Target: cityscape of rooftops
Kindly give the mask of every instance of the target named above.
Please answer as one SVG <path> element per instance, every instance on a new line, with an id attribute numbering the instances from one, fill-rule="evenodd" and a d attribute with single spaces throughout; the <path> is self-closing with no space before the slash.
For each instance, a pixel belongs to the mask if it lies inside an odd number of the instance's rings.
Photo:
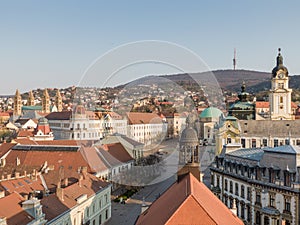
<path id="1" fill-rule="evenodd" d="M 0 1 L 1 40 L 0 45 L 0 71 L 2 78 L 0 93 L 0 225 L 46 224 L 73 225 L 87 224 L 94 225 L 210 224 L 229 225 L 235 224 L 256 225 L 300 225 L 300 70 L 297 53 L 300 51 L 298 21 L 299 2 L 265 1 L 242 2 L 231 0 L 222 2 L 182 1 L 145 1 L 118 2 L 92 1 L 84 2 L 67 0 L 63 1 Z"/>

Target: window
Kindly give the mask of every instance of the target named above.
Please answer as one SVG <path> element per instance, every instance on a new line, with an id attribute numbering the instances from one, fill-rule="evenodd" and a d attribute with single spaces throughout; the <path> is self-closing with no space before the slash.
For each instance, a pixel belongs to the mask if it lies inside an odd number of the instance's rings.
<path id="1" fill-rule="evenodd" d="M 255 216 L 255 221 L 256 225 L 261 225 L 261 216 L 259 211 L 256 211 Z"/>
<path id="2" fill-rule="evenodd" d="M 280 96 L 280 101 L 281 105 L 283 102 L 283 98 L 284 97 Z"/>
<path id="3" fill-rule="evenodd" d="M 107 221 L 108 217 L 108 208 L 105 212 L 105 218 Z"/>
<path id="4" fill-rule="evenodd" d="M 225 191 L 229 190 L 228 189 L 228 180 L 226 178 L 225 183 Z"/>
<path id="5" fill-rule="evenodd" d="M 290 198 L 289 197 L 285 197 L 284 202 L 285 200 L 285 206 L 284 210 L 287 212 L 290 212 L 291 208 L 290 210 L 291 203 L 290 202 Z"/>
<path id="6" fill-rule="evenodd" d="M 269 225 L 270 223 L 269 217 L 268 216 L 264 216 L 264 225 Z"/>
<path id="7" fill-rule="evenodd" d="M 241 218 L 244 219 L 245 217 L 245 207 L 244 203 L 241 203 Z"/>
<path id="8" fill-rule="evenodd" d="M 99 218 L 99 225 L 103 224 L 102 223 L 102 215 L 100 213 Z"/>
<path id="9" fill-rule="evenodd" d="M 235 195 L 237 195 L 238 197 L 239 193 L 239 188 L 238 183 L 235 183 Z"/>
<path id="10" fill-rule="evenodd" d="M 251 206 L 247 205 L 247 221 L 250 222 L 251 220 L 251 214 L 250 207 Z"/>
<path id="11" fill-rule="evenodd" d="M 241 139 L 241 143 L 243 148 L 245 148 L 245 143 L 246 143 L 245 139 Z"/>
<path id="12" fill-rule="evenodd" d="M 89 216 L 89 207 L 87 207 L 87 209 L 86 214 L 88 218 Z"/>
<path id="13" fill-rule="evenodd" d="M 278 147 L 278 139 L 274 139 L 274 147 Z"/>
<path id="14" fill-rule="evenodd" d="M 275 207 L 275 195 L 274 194 L 270 194 L 269 201 L 269 203 L 270 207 Z"/>
<path id="15" fill-rule="evenodd" d="M 254 203 L 258 204 L 261 204 L 261 193 L 256 191 L 256 202 Z"/>
<path id="16" fill-rule="evenodd" d="M 219 187 L 220 186 L 219 182 L 220 184 L 220 178 L 221 177 L 217 176 L 217 181 L 216 186 Z"/>
<path id="17" fill-rule="evenodd" d="M 227 144 L 233 143 L 232 142 L 231 138 L 227 138 Z"/>
<path id="18" fill-rule="evenodd" d="M 268 146 L 268 142 L 267 139 L 263 139 L 263 147 L 264 147 Z"/>
<path id="19" fill-rule="evenodd" d="M 230 181 L 230 193 L 233 193 L 233 183 L 234 182 Z"/>
<path id="20" fill-rule="evenodd" d="M 289 139 L 285 139 L 285 145 L 289 145 L 290 144 L 290 140 Z"/>
<path id="21" fill-rule="evenodd" d="M 256 148 L 256 139 L 252 139 L 252 148 Z"/>
<path id="22" fill-rule="evenodd" d="M 244 185 L 241 185 L 241 197 L 244 198 L 245 196 L 245 189 Z"/>

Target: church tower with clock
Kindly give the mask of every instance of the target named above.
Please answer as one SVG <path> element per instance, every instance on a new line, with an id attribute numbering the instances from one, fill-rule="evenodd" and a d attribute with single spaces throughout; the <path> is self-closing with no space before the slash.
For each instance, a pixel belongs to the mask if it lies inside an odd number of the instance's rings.
<path id="1" fill-rule="evenodd" d="M 279 47 L 278 51 L 278 55 L 276 61 L 277 61 L 276 65 L 272 71 L 271 85 L 271 89 L 269 93 L 270 112 L 270 116 L 271 120 L 291 120 L 293 119 L 291 107 L 291 97 L 292 89 L 289 88 L 289 83 L 288 70 L 283 64 L 283 58 L 281 54 L 281 50 Z"/>

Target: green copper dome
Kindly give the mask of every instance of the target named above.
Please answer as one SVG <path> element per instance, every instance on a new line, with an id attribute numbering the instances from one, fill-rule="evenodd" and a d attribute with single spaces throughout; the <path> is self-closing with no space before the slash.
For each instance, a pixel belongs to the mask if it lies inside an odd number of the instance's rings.
<path id="1" fill-rule="evenodd" d="M 207 108 L 203 111 L 202 112 L 200 115 L 200 118 L 218 118 L 223 114 L 222 111 L 217 108 L 213 107 L 209 107 Z"/>

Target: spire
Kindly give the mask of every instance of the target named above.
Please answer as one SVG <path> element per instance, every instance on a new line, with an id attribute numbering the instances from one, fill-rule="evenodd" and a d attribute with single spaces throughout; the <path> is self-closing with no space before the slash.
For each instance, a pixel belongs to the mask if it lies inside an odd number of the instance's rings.
<path id="1" fill-rule="evenodd" d="M 244 80 L 241 87 L 241 91 L 238 96 L 241 103 L 242 102 L 248 102 L 249 100 L 249 93 L 246 92 L 246 85 Z"/>
<path id="2" fill-rule="evenodd" d="M 57 107 L 57 111 L 60 112 L 62 111 L 62 98 L 60 93 L 58 89 L 57 90 L 55 100 L 55 106 Z"/>
<path id="3" fill-rule="evenodd" d="M 27 104 L 29 106 L 33 106 L 34 104 L 34 99 L 35 101 L 34 96 L 32 91 L 32 89 L 29 93 Z"/>
<path id="4" fill-rule="evenodd" d="M 281 54 L 281 48 L 278 48 L 277 64 L 277 66 L 283 65 L 283 58 Z"/>
<path id="5" fill-rule="evenodd" d="M 43 93 L 42 104 L 42 109 L 43 113 L 49 113 L 50 111 L 50 99 L 47 89 L 45 89 Z"/>
<path id="6" fill-rule="evenodd" d="M 22 101 L 20 93 L 18 89 L 17 89 L 15 94 L 14 101 L 14 110 L 13 114 L 16 116 L 20 116 L 21 115 Z"/>

